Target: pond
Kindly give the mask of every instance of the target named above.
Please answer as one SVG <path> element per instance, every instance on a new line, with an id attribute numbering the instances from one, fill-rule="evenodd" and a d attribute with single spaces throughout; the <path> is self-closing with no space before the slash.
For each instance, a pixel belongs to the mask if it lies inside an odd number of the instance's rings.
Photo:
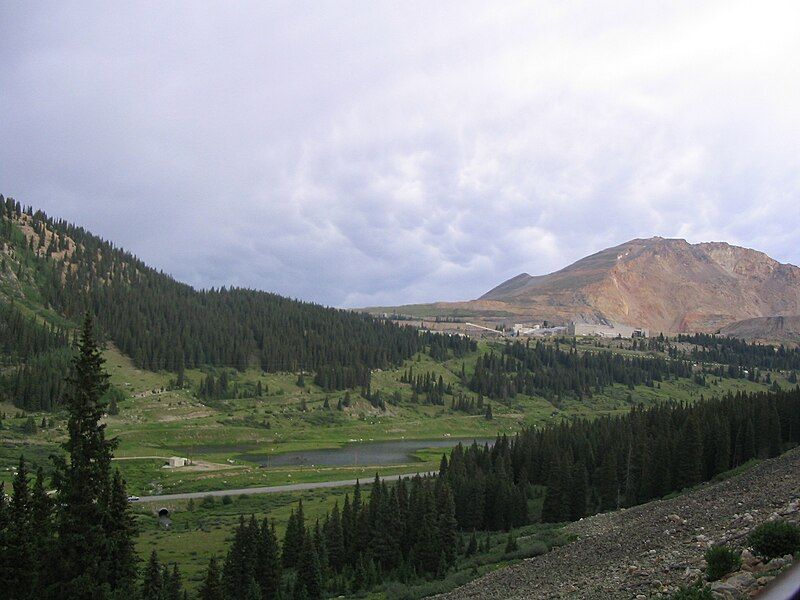
<path id="1" fill-rule="evenodd" d="M 239 454 L 238 459 L 257 463 L 264 467 L 309 466 L 343 467 L 350 466 L 379 466 L 404 464 L 421 460 L 413 455 L 419 450 L 433 448 L 451 448 L 460 443 L 470 445 L 475 441 L 481 445 L 494 443 L 494 439 L 462 439 L 451 438 L 431 440 L 405 440 L 366 442 L 355 442 L 339 448 L 298 451 L 277 454 L 255 453 Z"/>

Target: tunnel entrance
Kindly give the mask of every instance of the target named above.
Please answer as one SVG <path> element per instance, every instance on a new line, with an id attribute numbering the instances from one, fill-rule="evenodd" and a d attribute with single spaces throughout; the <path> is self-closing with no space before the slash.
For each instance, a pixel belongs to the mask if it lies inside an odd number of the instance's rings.
<path id="1" fill-rule="evenodd" d="M 158 516 L 161 518 L 169 518 L 170 514 L 170 513 L 169 509 L 165 508 L 161 508 L 158 512 Z"/>

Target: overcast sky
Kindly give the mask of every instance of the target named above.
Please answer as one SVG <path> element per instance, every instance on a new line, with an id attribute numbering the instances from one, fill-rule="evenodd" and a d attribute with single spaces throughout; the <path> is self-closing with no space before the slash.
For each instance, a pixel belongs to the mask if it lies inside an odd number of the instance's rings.
<path id="1" fill-rule="evenodd" d="M 475 2 L 298 2 L 0 3 L 0 192 L 79 224 L 137 254 L 148 263 L 198 287 L 229 285 L 253 287 L 343 307 L 474 298 L 519 272 L 538 274 L 555 270 L 587 254 L 632 238 L 659 235 L 698 241 L 721 240 L 763 250 L 780 261 L 800 264 L 800 2 Z"/>

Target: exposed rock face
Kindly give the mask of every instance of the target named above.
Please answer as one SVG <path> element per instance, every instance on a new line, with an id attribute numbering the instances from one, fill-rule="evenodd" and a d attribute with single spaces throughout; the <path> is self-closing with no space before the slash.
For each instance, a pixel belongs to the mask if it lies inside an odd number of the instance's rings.
<path id="1" fill-rule="evenodd" d="M 775 261 L 764 253 L 719 242 L 692 244 L 680 239 L 657 238 L 637 239 L 589 256 L 557 272 L 542 276 L 519 275 L 501 284 L 475 301 L 449 305 L 481 311 L 499 311 L 553 320 L 605 318 L 622 323 L 649 328 L 653 332 L 715 331 L 731 323 L 753 317 L 800 314 L 800 268 Z"/>
<path id="2" fill-rule="evenodd" d="M 478 600 L 561 598 L 601 599 L 666 598 L 680 586 L 692 584 L 704 575 L 704 554 L 711 545 L 723 543 L 743 549 L 748 534 L 761 523 L 776 518 L 797 522 L 800 515 L 800 449 L 795 449 L 777 458 L 764 462 L 739 475 L 715 484 L 710 484 L 673 499 L 651 502 L 641 506 L 587 518 L 567 526 L 566 533 L 578 536 L 577 540 L 543 555 L 489 574 L 440 598 L 448 600 L 473 599 Z M 766 564 L 745 550 L 742 555 L 742 570 L 712 584 L 716 598 L 748 598 L 757 594 L 793 557 L 785 557 Z"/>
<path id="3" fill-rule="evenodd" d="M 746 339 L 761 340 L 770 340 L 796 343 L 800 343 L 800 316 L 790 316 L 759 317 L 736 322 L 722 328 L 720 333 Z"/>

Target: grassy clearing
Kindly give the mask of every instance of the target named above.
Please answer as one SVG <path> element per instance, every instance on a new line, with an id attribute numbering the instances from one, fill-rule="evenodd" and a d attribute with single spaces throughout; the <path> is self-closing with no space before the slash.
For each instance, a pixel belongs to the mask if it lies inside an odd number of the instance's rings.
<path id="1" fill-rule="evenodd" d="M 113 383 L 127 398 L 119 403 L 119 415 L 106 417 L 108 432 L 120 442 L 115 456 L 127 459 L 116 462 L 127 478 L 132 493 L 194 491 L 350 478 L 381 474 L 410 473 L 435 469 L 443 450 L 419 451 L 402 464 L 377 468 L 367 465 L 336 467 L 286 467 L 263 469 L 243 455 L 281 453 L 339 447 L 354 441 L 428 440 L 490 438 L 502 433 L 513 434 L 524 426 L 625 413 L 636 403 L 650 404 L 669 399 L 690 402 L 732 391 L 761 391 L 767 386 L 745 380 L 711 379 L 706 388 L 687 380 L 663 382 L 653 389 L 641 385 L 632 391 L 616 384 L 585 400 L 563 399 L 557 406 L 541 397 L 518 396 L 506 403 L 492 402 L 494 420 L 449 409 L 449 396 L 444 407 L 411 403 L 411 387 L 399 381 L 406 367 L 413 366 L 415 373 L 432 372 L 453 386 L 454 392 L 473 396 L 461 383 L 461 365 L 469 378 L 477 357 L 494 343 L 481 340 L 478 353 L 438 363 L 426 355 L 418 355 L 398 369 L 373 372 L 372 387 L 388 399 L 399 393 L 399 404 L 387 404 L 386 412 L 374 408 L 356 392 L 351 392 L 352 406 L 341 411 L 335 408 L 346 392 L 325 393 L 307 375 L 305 386 L 297 386 L 297 373 L 265 373 L 253 369 L 235 374 L 234 381 L 245 387 L 260 381 L 266 392 L 262 397 L 219 401 L 206 406 L 193 395 L 205 373 L 198 370 L 187 371 L 188 388 L 168 391 L 172 375 L 141 370 L 112 346 L 105 351 L 106 367 Z M 47 464 L 47 457 L 64 438 L 64 416 L 54 415 L 55 427 L 31 435 L 20 433 L 25 417 L 16 418 L 17 409 L 7 403 L 0 411 L 7 413 L 0 434 L 0 481 L 9 481 L 21 452 L 37 464 Z M 186 456 L 204 465 L 197 469 L 162 469 L 165 456 Z M 786 385 L 784 377 L 774 373 L 773 378 Z M 33 415 L 38 424 L 43 415 Z M 326 398 L 331 409 L 324 409 Z"/>

